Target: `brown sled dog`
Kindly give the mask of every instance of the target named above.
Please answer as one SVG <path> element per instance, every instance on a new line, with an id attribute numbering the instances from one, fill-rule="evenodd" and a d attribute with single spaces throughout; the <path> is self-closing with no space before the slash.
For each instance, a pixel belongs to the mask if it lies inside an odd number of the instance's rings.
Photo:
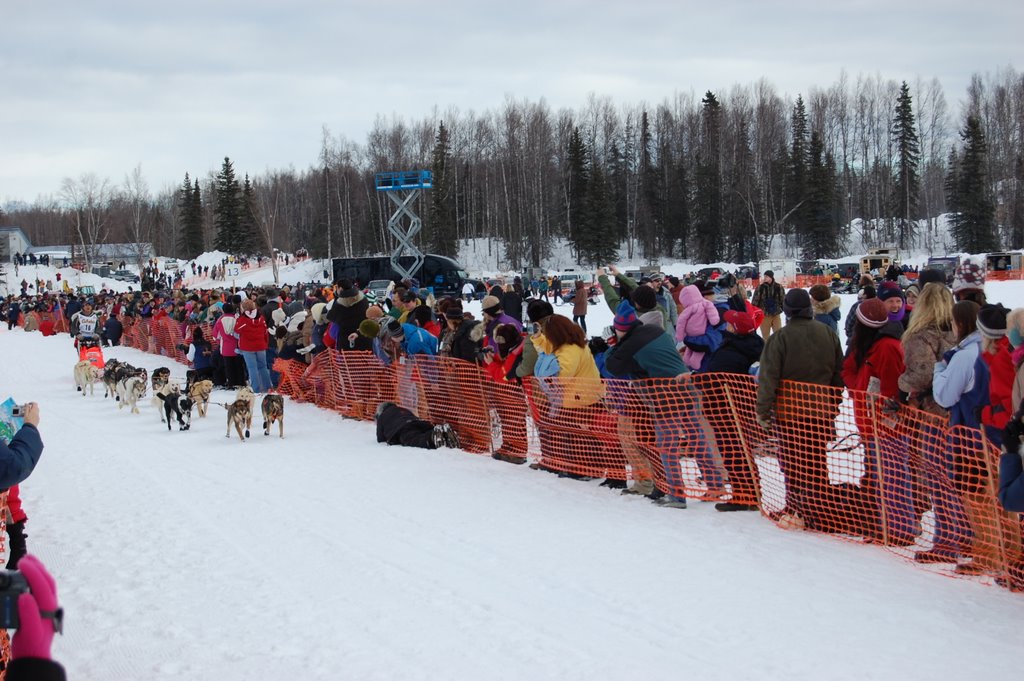
<path id="1" fill-rule="evenodd" d="M 284 403 L 283 397 L 279 395 L 269 394 L 263 398 L 261 406 L 264 421 L 263 426 L 265 436 L 269 435 L 271 427 L 276 421 L 279 426 L 279 437 L 283 439 Z"/>

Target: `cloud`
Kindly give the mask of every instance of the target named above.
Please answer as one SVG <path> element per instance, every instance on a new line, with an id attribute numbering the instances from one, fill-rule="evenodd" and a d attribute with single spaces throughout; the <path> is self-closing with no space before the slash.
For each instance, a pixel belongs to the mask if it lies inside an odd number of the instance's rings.
<path id="1" fill-rule="evenodd" d="M 657 103 L 679 92 L 719 91 L 765 78 L 789 96 L 832 85 L 841 69 L 899 80 L 939 77 L 951 102 L 961 100 L 971 73 L 1012 65 L 1019 54 L 1019 29 L 1024 23 L 1024 8 L 999 0 L 885 3 L 878 0 L 770 2 L 538 1 L 499 4 L 462 1 L 365 3 L 314 1 L 182 2 L 171 6 L 132 2 L 76 3 L 61 0 L 51 3 L 21 3 L 7 9 L 8 32 L 0 52 L 0 127 L 6 136 L 0 148 L 0 199 L 29 199 L 58 190 L 61 178 L 92 170 L 117 182 L 140 161 L 153 188 L 216 169 L 227 154 L 244 170 L 306 166 L 316 161 L 321 125 L 360 143 L 378 115 L 416 120 L 438 109 L 482 110 L 499 108 L 507 96 L 546 101 L 554 108 L 583 106 L 590 94 L 612 97 L 616 104 Z"/>

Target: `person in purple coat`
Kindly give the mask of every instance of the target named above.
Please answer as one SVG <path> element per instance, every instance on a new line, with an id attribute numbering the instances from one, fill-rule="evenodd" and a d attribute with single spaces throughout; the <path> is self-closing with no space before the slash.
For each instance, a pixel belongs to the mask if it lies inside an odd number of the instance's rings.
<path id="1" fill-rule="evenodd" d="M 510 316 L 504 313 L 501 299 L 489 295 L 484 298 L 482 302 L 482 309 L 486 332 L 486 344 L 491 347 L 496 352 L 500 351 L 494 338 L 494 330 L 499 326 L 503 324 L 512 324 L 521 334 L 522 330 L 522 323 Z"/>

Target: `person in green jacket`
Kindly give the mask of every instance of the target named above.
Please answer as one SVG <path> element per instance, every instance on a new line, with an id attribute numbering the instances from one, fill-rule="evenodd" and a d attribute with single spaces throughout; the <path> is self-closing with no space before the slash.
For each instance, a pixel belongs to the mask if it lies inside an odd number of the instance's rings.
<path id="1" fill-rule="evenodd" d="M 639 318 L 652 311 L 659 311 L 662 315 L 662 326 L 667 333 L 674 333 L 674 327 L 669 324 L 670 314 L 662 305 L 657 303 L 656 294 L 653 288 L 648 287 L 653 295 L 649 297 L 644 292 L 638 301 L 633 293 L 640 287 L 640 283 L 622 274 L 615 265 L 610 265 L 605 269 L 599 268 L 596 272 L 598 282 L 602 289 L 606 304 L 613 313 L 617 311 L 622 300 L 631 299 Z M 625 295 L 621 297 L 609 278 L 608 273 L 612 273 Z"/>
<path id="2" fill-rule="evenodd" d="M 770 335 L 762 352 L 758 377 L 756 418 L 759 425 L 777 437 L 781 444 L 779 464 L 785 482 L 786 502 L 778 521 L 788 528 L 805 528 L 828 531 L 830 527 L 828 516 L 830 507 L 834 511 L 834 494 L 829 479 L 826 448 L 835 435 L 835 419 L 838 414 L 841 393 L 809 392 L 804 384 L 844 388 L 841 374 L 843 355 L 838 336 L 823 324 L 815 322 L 810 295 L 803 289 L 792 289 L 784 296 L 783 309 L 788 322 L 779 331 Z"/>

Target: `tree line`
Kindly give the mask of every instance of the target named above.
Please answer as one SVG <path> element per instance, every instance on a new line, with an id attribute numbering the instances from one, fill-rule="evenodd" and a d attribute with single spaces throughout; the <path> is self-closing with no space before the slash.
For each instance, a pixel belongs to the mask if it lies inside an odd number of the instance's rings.
<path id="1" fill-rule="evenodd" d="M 423 220 L 422 245 L 426 251 L 456 256 L 461 239 L 487 237 L 508 269 L 540 264 L 555 238 L 568 238 L 581 263 L 601 264 L 623 256 L 651 261 L 674 258 L 704 262 L 757 260 L 779 241 L 795 255 L 810 258 L 839 256 L 842 243 L 975 252 L 1024 246 L 1024 75 L 1008 67 L 993 74 L 973 76 L 959 111 L 953 114 L 938 80 L 897 83 L 878 76 L 839 77 L 833 84 L 787 99 L 765 79 L 700 96 L 678 93 L 658 104 L 615 104 L 610 97 L 593 95 L 580 108 L 554 110 L 545 102 L 508 97 L 501 107 L 485 112 L 437 111 L 417 121 L 378 117 L 362 144 L 323 128 L 320 153 L 305 170 L 279 170 L 238 181 L 231 158 L 225 158 L 220 171 L 200 178 L 183 170 L 183 183 L 153 194 L 137 166 L 119 186 L 92 173 L 65 179 L 56 196 L 4 207 L 0 224 L 21 226 L 36 244 L 75 243 L 87 250 L 91 244 L 122 241 L 152 242 L 158 253 L 188 258 L 215 247 L 238 255 L 305 248 L 315 256 L 351 256 L 389 252 L 394 245 L 386 227 L 393 208 L 373 186 L 376 171 L 432 169 L 435 184 L 416 207 Z M 953 212 L 953 243 L 942 242 L 935 217 Z"/>

